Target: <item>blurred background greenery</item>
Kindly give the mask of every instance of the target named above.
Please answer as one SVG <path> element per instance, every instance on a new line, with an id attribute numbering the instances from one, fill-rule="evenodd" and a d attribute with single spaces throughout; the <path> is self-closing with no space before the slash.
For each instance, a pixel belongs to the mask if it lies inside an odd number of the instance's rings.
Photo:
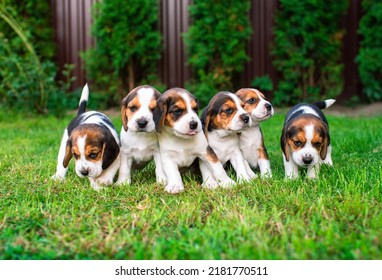
<path id="1" fill-rule="evenodd" d="M 269 51 L 277 78 L 268 75 L 252 76 L 249 83 L 243 84 L 241 77 L 246 70 L 246 63 L 254 59 L 248 50 L 248 43 L 253 37 L 254 32 L 251 17 L 256 0 L 193 0 L 175 1 L 184 4 L 188 12 L 188 18 L 182 20 L 190 26 L 185 33 L 180 26 L 171 26 L 182 38 L 182 46 L 185 50 L 185 60 L 191 74 L 185 78 L 184 86 L 199 98 L 202 106 L 206 105 L 210 98 L 220 90 L 236 91 L 239 87 L 255 87 L 267 93 L 275 106 L 287 106 L 303 101 L 340 97 L 344 87 L 344 71 L 343 54 L 346 31 L 343 26 L 343 19 L 348 10 L 350 0 L 327 1 L 321 0 L 282 0 L 274 1 L 277 5 Z M 163 91 L 171 86 L 164 81 L 161 65 L 170 63 L 163 54 L 166 44 L 163 32 L 163 6 L 174 2 L 167 0 L 105 0 L 92 2 L 91 15 L 91 34 L 94 41 L 91 47 L 80 53 L 84 66 L 85 80 L 92 81 L 92 101 L 97 110 L 118 106 L 120 101 L 132 88 L 141 84 L 150 84 Z M 57 65 L 58 48 L 53 20 L 53 0 L 0 0 L 0 107 L 27 110 L 35 113 L 63 115 L 66 109 L 75 109 L 80 89 L 73 86 L 75 64 Z M 373 102 L 382 100 L 382 0 L 356 0 L 361 6 L 362 14 L 358 23 L 359 46 L 358 53 L 354 59 L 361 85 L 360 92 L 344 101 Z"/>

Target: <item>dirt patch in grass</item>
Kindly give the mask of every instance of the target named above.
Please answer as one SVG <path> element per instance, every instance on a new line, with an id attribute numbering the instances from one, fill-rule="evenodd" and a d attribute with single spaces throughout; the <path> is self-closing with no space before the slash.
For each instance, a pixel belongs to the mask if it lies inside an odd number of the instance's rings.
<path id="1" fill-rule="evenodd" d="M 372 116 L 382 115 L 382 102 L 378 102 L 374 103 L 365 105 L 360 105 L 355 107 L 351 107 L 342 105 L 335 104 L 325 111 L 325 114 L 339 116 L 361 117 L 365 117 Z"/>

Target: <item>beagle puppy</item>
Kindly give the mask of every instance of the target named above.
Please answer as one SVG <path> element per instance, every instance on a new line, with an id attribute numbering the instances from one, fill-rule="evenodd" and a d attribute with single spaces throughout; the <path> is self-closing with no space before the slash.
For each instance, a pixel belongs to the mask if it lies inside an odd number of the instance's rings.
<path id="1" fill-rule="evenodd" d="M 251 168 L 260 170 L 260 176 L 271 177 L 272 175 L 269 157 L 264 142 L 264 138 L 260 126 L 260 122 L 264 121 L 273 116 L 274 110 L 270 102 L 266 100 L 264 95 L 258 90 L 250 88 L 244 88 L 237 91 L 236 94 L 244 104 L 244 108 L 250 116 L 253 124 L 247 129 L 243 131 L 239 134 L 239 145 L 244 157 L 249 164 Z"/>
<path id="2" fill-rule="evenodd" d="M 164 191 L 171 193 L 177 193 L 183 191 L 184 187 L 179 169 L 181 167 L 188 167 L 192 165 L 194 161 L 199 159 L 199 164 L 203 179 L 203 187 L 211 188 L 215 188 L 219 185 L 223 187 L 227 187 L 233 185 L 234 181 L 229 178 L 215 153 L 208 144 L 207 140 L 202 129 L 202 125 L 197 113 L 199 106 L 195 97 L 185 89 L 179 88 L 172 88 L 163 93 L 158 100 L 154 115 L 164 172 L 167 178 L 167 184 Z"/>
<path id="3" fill-rule="evenodd" d="M 327 120 L 321 110 L 329 107 L 336 101 L 333 99 L 327 99 L 329 100 L 317 102 L 313 104 L 299 104 L 295 106 L 287 113 L 284 124 L 280 141 L 283 154 L 283 159 L 286 178 L 298 178 L 298 167 L 307 168 L 307 178 L 314 178 L 318 177 L 320 164 L 324 163 L 332 166 L 331 150 L 332 151 L 330 142 L 329 127 Z"/>
<path id="4" fill-rule="evenodd" d="M 107 186 L 113 183 L 113 179 L 119 167 L 119 157 L 120 147 L 118 134 L 109 118 L 105 115 L 99 112 L 93 111 L 85 112 L 88 100 L 89 90 L 87 83 L 83 88 L 76 117 L 72 120 L 64 131 L 59 150 L 56 172 L 51 178 L 55 180 L 64 180 L 68 169 L 68 164 L 73 156 L 75 159 L 75 172 L 80 178 L 88 177 L 92 186 L 95 190 L 99 190 L 103 185 Z"/>
<path id="5" fill-rule="evenodd" d="M 121 141 L 121 151 L 120 155 L 121 159 L 117 184 L 131 183 L 131 172 L 132 168 L 141 166 L 154 159 L 156 167 L 155 171 L 156 175 L 156 181 L 159 183 L 166 183 L 166 176 L 164 175 L 157 136 L 153 116 L 153 111 L 156 107 L 158 98 L 160 97 L 160 93 L 154 88 L 147 85 L 134 88 L 122 101 L 121 116 L 122 114 L 122 126 L 120 135 Z"/>
<path id="6" fill-rule="evenodd" d="M 201 118 L 206 136 L 210 145 L 223 165 L 230 161 L 236 173 L 237 180 L 243 180 L 247 181 L 256 176 L 245 159 L 239 146 L 239 133 L 251 127 L 252 121 L 249 115 L 243 108 L 244 103 L 235 94 L 228 92 L 219 92 L 211 99 L 208 105 L 204 110 Z"/>

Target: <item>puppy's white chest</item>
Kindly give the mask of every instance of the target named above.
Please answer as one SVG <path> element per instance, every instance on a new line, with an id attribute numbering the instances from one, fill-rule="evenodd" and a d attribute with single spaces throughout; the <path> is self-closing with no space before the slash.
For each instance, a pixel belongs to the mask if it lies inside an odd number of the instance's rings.
<path id="1" fill-rule="evenodd" d="M 213 149 L 222 163 L 223 164 L 224 164 L 231 159 L 230 158 L 234 156 L 238 150 L 239 146 L 238 145 L 239 141 L 238 137 L 236 133 L 233 133 L 225 137 L 221 137 L 218 130 L 209 133 L 209 141 L 210 145 Z"/>
<path id="2" fill-rule="evenodd" d="M 183 149 L 181 150 L 177 149 L 175 150 L 168 150 L 167 152 L 170 156 L 178 166 L 179 167 L 187 167 L 191 165 L 193 163 L 197 156 L 193 149 Z"/>
<path id="3" fill-rule="evenodd" d="M 122 128 L 121 137 L 121 152 L 126 154 L 131 157 L 137 162 L 146 162 L 152 159 L 154 154 L 158 151 L 159 147 L 158 144 L 157 135 L 154 133 L 147 133 L 143 132 L 139 133 L 133 132 L 125 132 Z"/>
<path id="4" fill-rule="evenodd" d="M 262 147 L 262 135 L 259 127 L 257 126 L 248 129 L 242 132 L 241 133 L 239 137 L 239 143 L 240 149 L 242 152 L 246 160 L 252 163 L 256 163 L 257 165 L 258 155 L 258 149 Z"/>
<path id="5" fill-rule="evenodd" d="M 173 137 L 169 135 L 165 134 L 161 134 L 159 142 L 160 142 L 161 153 L 170 158 L 180 167 L 186 167 L 191 165 L 197 157 L 203 153 L 207 148 L 207 141 L 202 133 L 200 133 L 188 139 L 184 139 L 177 137 Z"/>

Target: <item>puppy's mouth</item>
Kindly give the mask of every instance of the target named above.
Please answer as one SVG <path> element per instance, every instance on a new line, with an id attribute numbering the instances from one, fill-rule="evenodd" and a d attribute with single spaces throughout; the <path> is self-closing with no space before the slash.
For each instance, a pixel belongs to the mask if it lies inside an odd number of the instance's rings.
<path id="1" fill-rule="evenodd" d="M 191 130 L 185 133 L 183 133 L 176 131 L 175 130 L 175 134 L 181 137 L 192 137 L 196 135 L 197 133 L 198 135 L 198 131 L 196 130 Z"/>
<path id="2" fill-rule="evenodd" d="M 250 127 L 249 123 L 242 123 L 244 124 L 240 127 L 242 128 L 234 129 L 229 128 L 228 131 L 233 132 L 239 133 L 246 130 Z"/>
<path id="3" fill-rule="evenodd" d="M 152 129 L 146 128 L 148 127 L 142 128 L 137 127 L 130 130 L 133 132 L 140 133 L 151 133 L 155 131 Z"/>
<path id="4" fill-rule="evenodd" d="M 253 122 L 260 122 L 268 119 L 273 115 L 270 113 L 268 113 L 262 117 L 258 118 L 259 117 L 255 117 L 251 120 L 253 120 Z"/>
<path id="5" fill-rule="evenodd" d="M 193 136 L 197 134 L 199 132 L 196 130 L 190 130 L 190 131 L 182 135 L 190 136 Z"/>

